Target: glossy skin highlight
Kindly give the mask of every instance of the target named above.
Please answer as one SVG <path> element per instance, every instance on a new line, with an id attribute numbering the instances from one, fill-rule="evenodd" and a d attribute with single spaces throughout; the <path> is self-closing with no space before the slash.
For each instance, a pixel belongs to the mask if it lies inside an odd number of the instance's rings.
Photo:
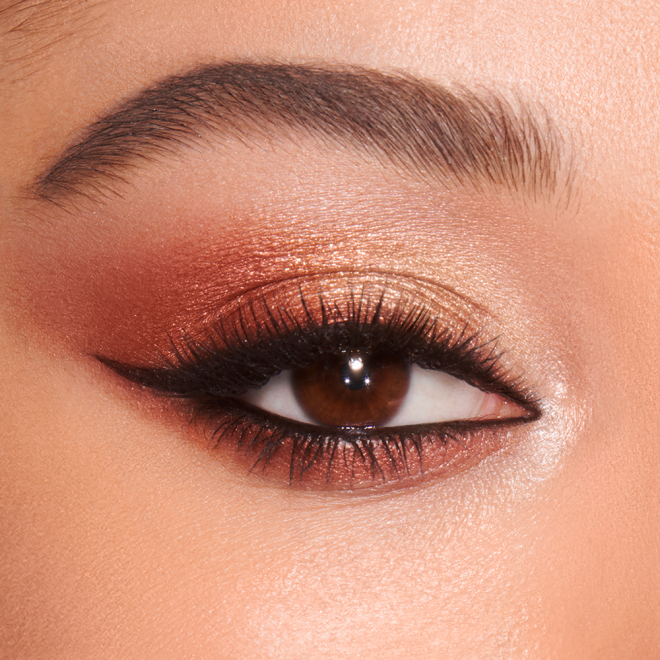
<path id="1" fill-rule="evenodd" d="M 567 3 L 339 2 L 196 2 L 110 0 L 92 5 L 68 36 L 30 67 L 30 42 L 6 38 L 2 71 L 0 137 L 0 351 L 4 359 L 0 380 L 0 654 L 12 658 L 489 658 L 655 658 L 660 647 L 660 451 L 657 432 L 660 343 L 656 332 L 660 265 L 657 248 L 660 195 L 657 112 L 658 10 L 653 3 Z M 356 498 L 274 487 L 205 449 L 185 421 L 93 360 L 94 352 L 149 362 L 172 332 L 203 326 L 209 315 L 247 291 L 299 276 L 332 279 L 342 272 L 416 278 L 441 301 L 448 290 L 473 301 L 497 328 L 512 368 L 522 373 L 544 403 L 543 416 L 514 438 L 504 434 L 496 450 L 449 478 Z M 147 84 L 200 63 L 244 59 L 351 64 L 408 74 L 440 84 L 486 85 L 543 105 L 566 137 L 575 174 L 571 200 L 525 199 L 504 189 L 479 193 L 409 177 L 348 150 L 301 139 L 222 149 L 211 139 L 208 149 L 139 169 L 119 195 L 74 211 L 26 208 L 19 194 L 92 121 Z"/>

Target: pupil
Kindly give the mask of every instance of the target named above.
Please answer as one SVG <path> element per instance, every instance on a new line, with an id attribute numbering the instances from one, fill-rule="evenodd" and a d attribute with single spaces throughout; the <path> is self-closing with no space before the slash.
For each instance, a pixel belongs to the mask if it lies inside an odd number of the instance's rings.
<path id="1" fill-rule="evenodd" d="M 298 402 L 313 421 L 326 426 L 341 427 L 370 427 L 383 425 L 397 413 L 408 391 L 410 375 L 410 365 L 401 359 L 355 354 L 344 354 L 329 357 L 309 367 L 294 370 L 292 384 Z"/>
<path id="2" fill-rule="evenodd" d="M 351 390 L 357 391 L 367 388 L 371 385 L 371 376 L 362 358 L 358 356 L 351 356 L 341 371 L 341 379 L 344 385 Z"/>

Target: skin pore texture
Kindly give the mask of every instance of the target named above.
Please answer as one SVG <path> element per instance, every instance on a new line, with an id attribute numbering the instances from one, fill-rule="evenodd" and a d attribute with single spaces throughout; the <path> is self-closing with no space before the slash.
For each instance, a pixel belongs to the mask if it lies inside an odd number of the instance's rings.
<path id="1" fill-rule="evenodd" d="M 0 626 L 0 658 L 187 658 L 654 659 L 660 648 L 660 454 L 658 431 L 660 375 L 658 218 L 660 211 L 658 100 L 660 11 L 655 3 L 374 1 L 44 0 L 0 3 Z M 416 480 L 352 488 L 349 474 L 327 489 L 251 470 L 238 451 L 210 451 L 207 432 L 214 418 L 194 421 L 184 402 L 167 399 L 109 369 L 97 356 L 141 367 L 156 367 L 189 337 L 205 337 L 239 304 L 272 299 L 293 308 L 316 281 L 338 306 L 346 303 L 348 282 L 384 282 L 386 304 L 424 305 L 455 336 L 472 323 L 480 343 L 496 342 L 501 368 L 524 404 L 539 407 L 534 420 L 502 427 L 457 468 Z M 264 124 L 263 116 L 221 131 L 221 117 L 156 151 L 100 173 L 88 166 L 81 190 L 45 184 L 65 153 L 94 135 L 89 126 L 170 77 L 208 68 L 224 74 L 226 63 L 259 63 L 266 72 L 283 63 L 302 71 L 371 72 L 417 83 L 412 99 L 428 89 L 505 101 L 515 117 L 530 116 L 557 149 L 555 185 L 535 187 L 530 168 L 524 186 L 513 175 L 472 182 L 473 163 L 462 180 L 426 161 L 387 157 L 404 138 L 360 142 L 349 130 L 319 131 L 303 121 Z M 359 95 L 345 92 L 338 105 L 356 110 Z M 500 151 L 511 134 L 493 129 Z M 281 90 L 262 101 L 271 110 Z"/>

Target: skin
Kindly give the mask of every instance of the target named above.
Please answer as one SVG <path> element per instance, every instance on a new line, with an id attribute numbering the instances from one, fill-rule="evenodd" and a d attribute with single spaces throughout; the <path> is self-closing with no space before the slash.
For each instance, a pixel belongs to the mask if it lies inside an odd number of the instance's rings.
<path id="1" fill-rule="evenodd" d="M 660 204 L 660 138 L 657 117 L 660 34 L 655 3 L 517 2 L 326 2 L 171 0 L 106 0 L 71 16 L 66 38 L 42 37 L 50 45 L 34 65 L 25 58 L 36 45 L 7 38 L 1 74 L 0 169 L 0 457 L 0 649 L 6 658 L 613 658 L 655 658 L 660 647 L 660 450 L 657 433 L 660 345 L 655 311 L 660 303 L 657 216 Z M 457 291 L 486 310 L 506 350 L 505 363 L 532 384 L 545 406 L 541 419 L 506 436 L 500 449 L 458 473 L 381 493 L 334 494 L 277 485 L 207 450 L 176 410 L 123 381 L 89 356 L 95 351 L 146 362 L 166 339 L 167 329 L 196 321 L 237 294 L 244 282 L 264 284 L 285 274 L 310 275 L 336 270 L 398 273 Z M 81 128 L 148 83 L 201 62 L 248 58 L 345 63 L 408 73 L 440 84 L 488 85 L 543 105 L 566 138 L 575 174 L 573 197 L 532 202 L 502 191 L 479 194 L 434 186 L 346 152 L 310 142 L 208 150 L 142 169 L 122 196 L 72 212 L 27 213 L 16 199 L 17 192 L 78 136 Z"/>

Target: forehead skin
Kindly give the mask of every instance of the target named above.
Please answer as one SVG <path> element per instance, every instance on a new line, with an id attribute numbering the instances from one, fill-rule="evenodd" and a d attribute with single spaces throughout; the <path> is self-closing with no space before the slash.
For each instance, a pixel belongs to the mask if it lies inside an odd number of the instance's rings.
<path id="1" fill-rule="evenodd" d="M 25 443 L 11 430 L 0 470 L 0 494 L 0 536 L 11 540 L 0 563 L 1 608 L 0 641 L 13 657 L 437 658 L 654 658 L 660 645 L 660 453 L 658 432 L 660 376 L 658 215 L 660 211 L 660 92 L 660 10 L 655 2 L 590 2 L 329 0 L 109 1 L 89 4 L 89 21 L 76 9 L 77 30 L 47 26 L 54 38 L 38 34 L 38 66 L 31 66 L 31 39 L 4 36 L 0 99 L 0 210 L 3 252 L 12 243 L 17 193 L 79 137 L 84 126 L 145 85 L 200 63 L 237 59 L 341 63 L 403 72 L 442 84 L 481 85 L 515 93 L 543 106 L 568 138 L 575 169 L 577 208 L 552 215 L 542 231 L 552 247 L 556 278 L 566 286 L 567 317 L 575 314 L 574 330 L 589 393 L 587 411 L 570 453 L 545 487 L 486 524 L 465 514 L 461 530 L 417 512 L 402 499 L 379 518 L 378 510 L 316 507 L 314 516 L 299 503 L 286 512 L 242 510 L 238 498 L 227 495 L 226 529 L 214 536 L 212 507 L 178 501 L 166 473 L 134 507 L 98 495 L 92 456 L 81 470 L 72 457 L 63 466 L 22 453 Z M 0 419 L 7 418 L 29 398 L 67 405 L 47 375 L 62 366 L 42 347 L 13 332 L 8 310 L 1 308 L 0 344 L 7 360 L 0 382 Z M 51 433 L 50 420 L 35 412 L 23 425 L 25 438 L 69 437 L 87 439 L 92 422 L 71 405 L 64 428 Z M 44 362 L 44 395 L 23 377 L 29 363 Z M 80 515 L 62 485 L 71 483 L 78 499 L 97 493 Z M 10 257 L 0 251 L 0 284 L 9 296 Z M 319 532 L 306 546 L 310 528 Z"/>

